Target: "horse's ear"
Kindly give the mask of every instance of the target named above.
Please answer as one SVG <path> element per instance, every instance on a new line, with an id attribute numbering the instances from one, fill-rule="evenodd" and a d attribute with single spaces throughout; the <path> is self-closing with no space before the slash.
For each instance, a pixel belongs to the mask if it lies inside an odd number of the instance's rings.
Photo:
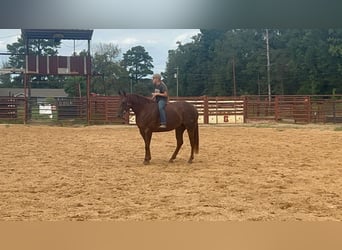
<path id="1" fill-rule="evenodd" d="M 121 96 L 126 96 L 126 92 L 125 91 L 119 90 L 118 94 Z"/>

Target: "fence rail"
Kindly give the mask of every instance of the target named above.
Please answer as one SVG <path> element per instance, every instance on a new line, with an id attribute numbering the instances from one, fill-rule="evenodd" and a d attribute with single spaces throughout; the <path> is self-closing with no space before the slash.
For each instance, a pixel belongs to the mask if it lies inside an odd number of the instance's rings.
<path id="1" fill-rule="evenodd" d="M 90 122 L 93 123 L 123 123 L 124 121 L 120 118 L 117 115 L 119 110 L 120 104 L 120 97 L 118 96 L 94 96 L 90 98 Z"/>
<path id="2" fill-rule="evenodd" d="M 298 123 L 335 123 L 342 122 L 342 95 L 302 96 L 292 95 L 294 96 L 272 96 L 270 101 L 267 96 L 246 96 L 245 105 L 245 117 L 246 121 L 265 120 L 270 120 L 287 122 Z"/>
<path id="3" fill-rule="evenodd" d="M 240 123 L 271 120 L 279 122 L 302 123 L 342 123 L 342 95 L 336 95 L 332 96 L 272 96 L 269 100 L 268 96 L 217 97 L 210 97 L 206 96 L 196 97 L 176 97 L 170 98 L 170 102 L 185 101 L 192 103 L 197 109 L 199 113 L 199 123 L 207 124 L 228 123 Z M 46 122 L 56 122 L 63 121 L 80 122 L 93 124 L 110 123 L 123 123 L 124 121 L 117 117 L 120 104 L 120 100 L 119 96 L 91 96 L 89 102 L 84 98 L 36 98 L 8 97 L 0 97 L 0 122 L 16 123 L 35 122 L 41 123 Z M 125 123 L 134 123 L 134 115 L 132 112 L 129 120 L 128 116 Z"/>
<path id="4" fill-rule="evenodd" d="M 25 118 L 25 110 L 24 105 L 25 107 L 25 99 L 20 97 L 0 97 L 0 122 L 1 120 L 13 123 L 23 123 Z"/>

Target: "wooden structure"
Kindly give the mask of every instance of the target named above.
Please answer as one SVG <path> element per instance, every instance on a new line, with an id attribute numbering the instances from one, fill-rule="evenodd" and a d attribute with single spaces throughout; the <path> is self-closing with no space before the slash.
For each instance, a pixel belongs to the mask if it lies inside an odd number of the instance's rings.
<path id="1" fill-rule="evenodd" d="M 90 118 L 90 94 L 91 72 L 90 42 L 94 30 L 74 30 L 52 29 L 22 29 L 22 34 L 25 40 L 25 59 L 26 69 L 24 72 L 25 106 L 25 123 L 28 119 L 28 100 L 27 102 L 28 94 L 28 82 L 30 76 L 37 75 L 76 75 L 85 76 L 87 80 L 87 122 Z M 55 41 L 66 40 L 88 40 L 88 50 L 86 56 L 51 56 L 29 55 L 29 42 L 34 39 L 50 39 Z"/>

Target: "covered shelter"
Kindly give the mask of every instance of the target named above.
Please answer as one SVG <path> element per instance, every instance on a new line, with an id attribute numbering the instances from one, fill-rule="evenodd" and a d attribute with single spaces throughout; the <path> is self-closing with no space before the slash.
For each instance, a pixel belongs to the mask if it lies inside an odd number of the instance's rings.
<path id="1" fill-rule="evenodd" d="M 90 90 L 91 76 L 92 74 L 91 69 L 90 42 L 94 31 L 90 29 L 83 30 L 79 29 L 23 29 L 21 30 L 25 43 L 25 62 L 26 68 L 24 71 L 24 92 L 25 100 L 28 96 L 28 78 L 34 75 L 72 75 L 85 76 L 87 80 L 87 120 L 89 123 L 90 115 Z M 62 40 L 88 40 L 88 48 L 86 56 L 54 56 L 30 55 L 29 49 L 30 41 L 35 39 L 45 39 L 52 40 L 59 42 Z M 25 104 L 25 122 L 27 121 L 28 103 L 26 100 Z"/>
<path id="2" fill-rule="evenodd" d="M 25 40 L 36 39 L 48 39 L 63 40 L 61 39 L 68 40 L 88 40 L 88 42 L 92 39 L 93 31 L 94 30 L 82 30 L 74 29 L 76 30 L 64 29 L 22 29 L 22 36 L 23 34 Z"/>

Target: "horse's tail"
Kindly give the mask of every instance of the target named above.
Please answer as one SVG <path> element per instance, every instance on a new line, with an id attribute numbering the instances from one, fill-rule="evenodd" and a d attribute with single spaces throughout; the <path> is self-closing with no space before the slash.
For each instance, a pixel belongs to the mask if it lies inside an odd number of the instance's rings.
<path id="1" fill-rule="evenodd" d="M 195 124 L 194 135 L 194 153 L 198 154 L 199 152 L 199 131 L 198 124 L 197 120 Z"/>

